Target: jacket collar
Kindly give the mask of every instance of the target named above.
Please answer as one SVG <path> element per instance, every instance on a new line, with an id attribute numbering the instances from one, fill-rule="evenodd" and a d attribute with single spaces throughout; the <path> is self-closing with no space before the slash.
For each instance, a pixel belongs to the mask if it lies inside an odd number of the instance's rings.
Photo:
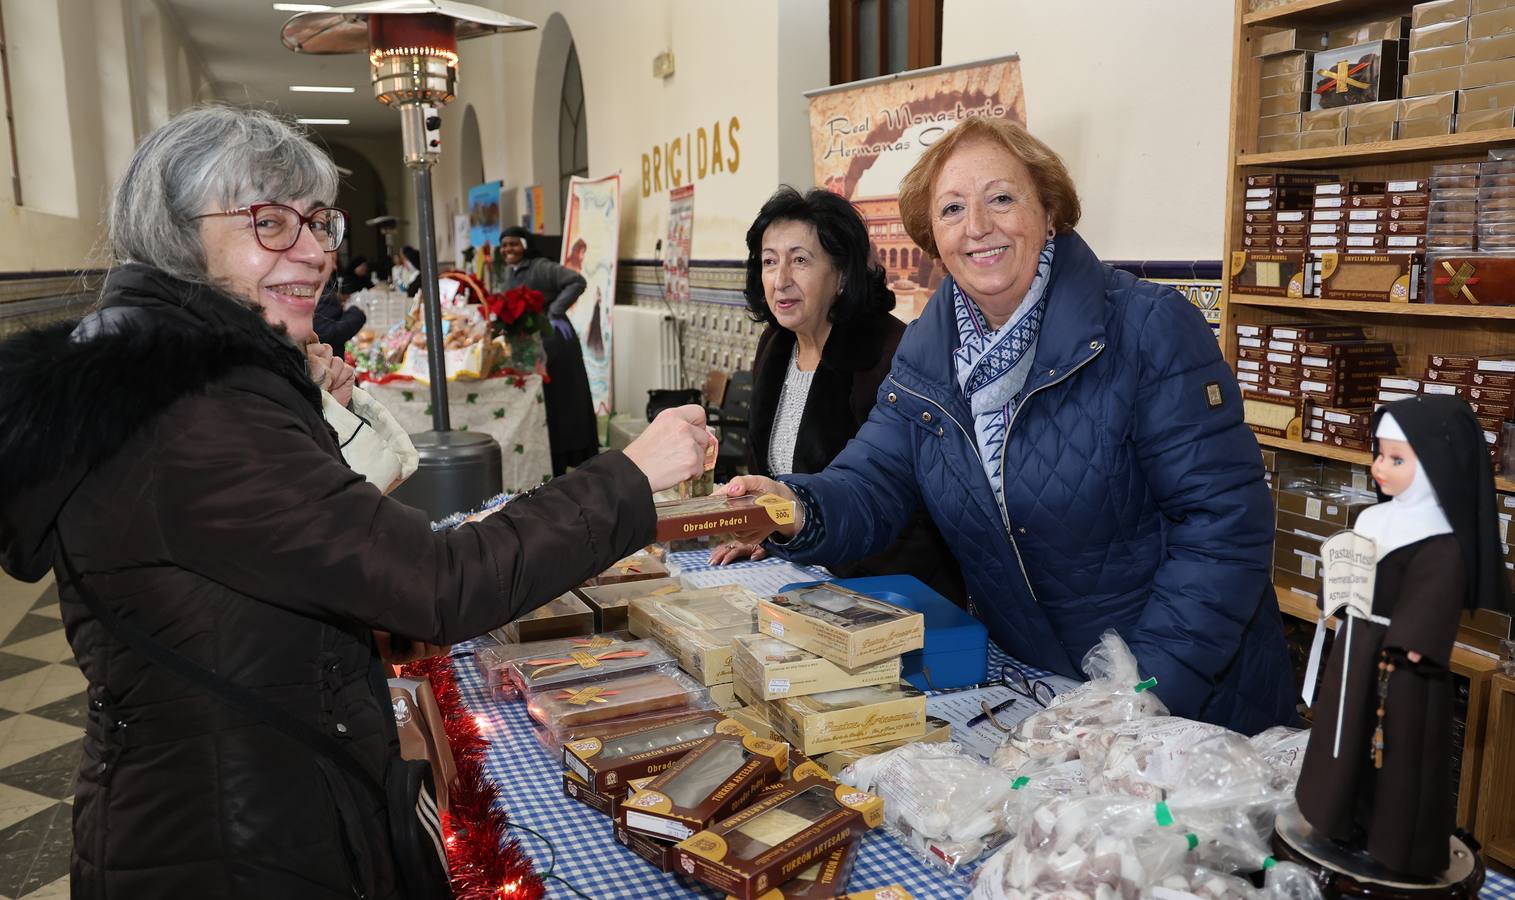
<path id="1" fill-rule="evenodd" d="M 1028 393 L 1054 380 L 1083 362 L 1104 346 L 1107 305 L 1102 266 L 1090 248 L 1074 231 L 1060 233 L 1055 240 L 1053 268 L 1047 287 L 1047 307 L 1039 334 L 1032 372 L 1024 389 Z M 912 371 L 941 389 L 957 394 L 952 352 L 959 346 L 952 294 L 953 280 L 949 274 L 929 301 L 926 309 L 901 346 L 897 361 L 904 361 Z"/>
<path id="2" fill-rule="evenodd" d="M 820 365 L 846 374 L 870 370 L 879 363 L 881 350 L 886 340 L 891 314 L 886 312 L 861 316 L 848 321 L 834 325 L 822 349 Z M 767 354 L 769 360 L 782 358 L 785 366 L 796 343 L 794 332 L 771 323 L 768 327 L 772 333 Z"/>

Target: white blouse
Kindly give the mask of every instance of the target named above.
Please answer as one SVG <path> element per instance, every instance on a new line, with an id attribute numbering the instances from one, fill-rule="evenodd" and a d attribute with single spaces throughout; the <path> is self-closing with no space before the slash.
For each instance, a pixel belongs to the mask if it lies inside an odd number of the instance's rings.
<path id="1" fill-rule="evenodd" d="M 814 371 L 805 372 L 798 369 L 797 346 L 792 352 L 774 419 L 768 453 L 768 466 L 772 476 L 792 474 L 794 454 L 798 431 L 806 402 L 814 377 Z"/>

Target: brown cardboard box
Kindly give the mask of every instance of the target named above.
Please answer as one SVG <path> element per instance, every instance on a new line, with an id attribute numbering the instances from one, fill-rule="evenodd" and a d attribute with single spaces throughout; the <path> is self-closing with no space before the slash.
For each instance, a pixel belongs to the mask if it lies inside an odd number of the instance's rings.
<path id="1" fill-rule="evenodd" d="M 563 773 L 563 792 L 569 797 L 610 818 L 614 819 L 616 807 L 622 798 L 622 794 L 619 790 L 612 794 L 596 792 L 568 771 Z"/>
<path id="2" fill-rule="evenodd" d="M 575 592 L 595 614 L 595 630 L 602 633 L 627 628 L 627 607 L 633 598 L 674 593 L 680 590 L 680 582 L 670 578 L 653 578 L 647 580 L 627 582 L 613 585 L 582 587 Z"/>
<path id="3" fill-rule="evenodd" d="M 1287 531 L 1276 531 L 1274 541 L 1274 568 L 1293 572 L 1305 578 L 1317 578 L 1321 561 L 1320 552 L 1322 541 L 1316 537 L 1300 535 Z"/>
<path id="4" fill-rule="evenodd" d="M 1400 122 L 1397 139 L 1401 140 L 1448 135 L 1454 133 L 1455 117 L 1448 117 L 1440 118 L 1422 118 Z"/>
<path id="5" fill-rule="evenodd" d="M 1254 54 L 1259 57 L 1268 57 L 1280 54 L 1301 51 L 1313 51 L 1326 48 L 1326 31 L 1296 28 L 1287 28 L 1261 35 L 1255 40 Z"/>
<path id="6" fill-rule="evenodd" d="M 1515 33 L 1477 39 L 1468 43 L 1464 52 L 1464 62 L 1468 64 L 1485 62 L 1515 57 Z"/>
<path id="7" fill-rule="evenodd" d="M 1515 8 L 1515 0 L 1471 0 L 1470 9 L 1470 15 L 1475 15 L 1492 12 L 1505 9 Z"/>
<path id="8" fill-rule="evenodd" d="M 1260 82 L 1259 97 L 1269 97 L 1289 95 L 1300 96 L 1305 94 L 1309 84 L 1308 75 L 1304 70 L 1295 73 L 1278 75 L 1262 78 Z"/>
<path id="9" fill-rule="evenodd" d="M 1460 113 L 1457 118 L 1457 134 L 1496 129 L 1515 127 L 1515 109 L 1502 109 Z"/>
<path id="10" fill-rule="evenodd" d="M 1413 51 L 1409 53 L 1406 74 L 1417 74 L 1423 72 L 1463 65 L 1466 61 L 1466 51 L 1463 45 L 1453 45 Z"/>
<path id="11" fill-rule="evenodd" d="M 1307 52 L 1299 52 L 1276 55 L 1262 60 L 1260 72 L 1262 79 L 1284 75 L 1293 75 L 1306 73 L 1310 70 L 1313 53 Z M 1305 88 L 1301 83 L 1300 90 Z"/>
<path id="12" fill-rule="evenodd" d="M 925 696 L 905 681 L 887 685 L 878 685 L 788 698 L 772 701 L 769 712 L 771 724 L 800 752 L 809 756 L 886 741 L 920 737 L 924 733 L 926 719 Z"/>
<path id="13" fill-rule="evenodd" d="M 603 572 L 585 581 L 582 586 L 603 586 L 650 579 L 667 578 L 669 572 L 659 559 L 649 553 L 636 553 L 624 558 Z"/>
<path id="14" fill-rule="evenodd" d="M 581 732 L 563 746 L 563 768 L 590 790 L 606 794 L 623 792 L 629 780 L 653 776 L 668 768 L 689 750 L 715 733 L 741 735 L 749 733 L 745 726 L 716 712 L 699 711 L 650 726 L 640 723 L 613 723 Z"/>
<path id="15" fill-rule="evenodd" d="M 1324 527 L 1334 526 L 1336 531 L 1352 527 L 1361 511 L 1377 502 L 1362 495 L 1352 495 L 1321 490 L 1299 489 L 1280 489 L 1278 501 L 1278 511 L 1314 520 Z"/>
<path id="16" fill-rule="evenodd" d="M 1334 131 L 1321 131 L 1303 132 L 1299 134 L 1299 149 L 1326 149 L 1346 145 L 1346 139 L 1345 128 Z"/>
<path id="17" fill-rule="evenodd" d="M 1468 19 L 1468 40 L 1497 36 L 1515 33 L 1515 7 L 1510 7 L 1475 15 Z"/>
<path id="18" fill-rule="evenodd" d="M 1345 106 L 1347 127 L 1377 125 L 1391 125 L 1398 121 L 1400 100 L 1386 100 Z"/>
<path id="19" fill-rule="evenodd" d="M 1399 118 L 1401 122 L 1420 119 L 1450 117 L 1456 113 L 1458 106 L 1458 96 L 1455 91 L 1416 97 L 1407 97 L 1400 100 Z"/>
<path id="20" fill-rule="evenodd" d="M 740 900 L 755 900 L 816 862 L 823 859 L 883 822 L 883 799 L 824 778 L 815 778 L 769 793 L 742 811 L 677 844 L 675 854 L 679 870 Z"/>
<path id="21" fill-rule="evenodd" d="M 1408 98 L 1413 98 L 1450 92 L 1461 89 L 1464 66 L 1456 66 L 1422 72 L 1404 76 L 1402 84 L 1402 96 Z"/>
<path id="22" fill-rule="evenodd" d="M 1292 151 L 1301 149 L 1301 136 L 1298 132 L 1289 134 L 1264 136 L 1258 138 L 1258 153 L 1268 153 Z"/>
<path id="23" fill-rule="evenodd" d="M 1347 144 L 1359 144 L 1390 141 L 1397 138 L 1397 122 L 1389 122 L 1382 124 L 1348 126 L 1345 139 Z"/>
<path id="24" fill-rule="evenodd" d="M 1449 21 L 1410 30 L 1409 38 L 1409 48 L 1411 52 L 1458 44 L 1465 44 L 1469 38 L 1469 19 L 1454 19 Z"/>
<path id="25" fill-rule="evenodd" d="M 841 896 L 850 877 L 855 863 L 860 841 L 852 840 L 838 847 L 792 878 L 758 896 L 755 900 L 830 900 L 835 897 Z"/>
<path id="26" fill-rule="evenodd" d="M 590 634 L 594 633 L 594 612 L 575 594 L 570 591 L 504 626 L 503 630 L 509 641 L 524 643 Z"/>
<path id="27" fill-rule="evenodd" d="M 743 681 L 750 696 L 765 701 L 787 697 L 899 682 L 901 666 L 899 657 L 892 657 L 850 672 L 832 662 L 806 650 L 764 635 L 748 635 L 732 640 L 732 663 L 737 679 Z"/>
<path id="28" fill-rule="evenodd" d="M 1515 82 L 1507 82 L 1486 87 L 1470 89 L 1462 91 L 1459 100 L 1459 107 L 1466 113 L 1502 109 L 1515 108 Z M 1509 61 L 1515 64 L 1515 58 Z"/>
<path id="29" fill-rule="evenodd" d="M 1296 133 L 1301 131 L 1301 115 L 1297 113 L 1264 117 L 1259 119 L 1259 136 L 1268 136 L 1280 134 Z"/>
<path id="30" fill-rule="evenodd" d="M 1385 18 L 1352 24 L 1332 29 L 1327 36 L 1327 46 L 1332 49 L 1343 48 L 1376 41 L 1405 41 L 1411 34 L 1411 19 L 1407 16 L 1391 16 Z"/>
<path id="31" fill-rule="evenodd" d="M 1300 594 L 1313 601 L 1318 602 L 1321 588 L 1321 578 L 1307 579 L 1295 572 L 1274 568 L 1273 573 L 1273 580 L 1276 587 Z"/>
<path id="32" fill-rule="evenodd" d="M 1298 113 L 1308 108 L 1308 96 L 1300 93 L 1261 98 L 1259 105 L 1259 117 L 1264 118 Z"/>
<path id="33" fill-rule="evenodd" d="M 764 787 L 780 778 L 789 765 L 789 748 L 787 744 L 763 740 L 750 735 L 715 734 L 698 744 L 636 794 L 621 803 L 616 822 L 629 830 L 667 839 L 682 840 L 742 807 Z"/>
<path id="34" fill-rule="evenodd" d="M 655 505 L 657 514 L 656 540 L 665 541 L 731 533 L 749 533 L 792 523 L 795 519 L 795 503 L 773 494 L 767 494 L 756 497 L 739 497 L 711 496 L 663 502 Z"/>
<path id="35" fill-rule="evenodd" d="M 1302 113 L 1298 130 L 1306 132 L 1338 130 L 1346 127 L 1348 123 L 1348 111 L 1353 107 L 1339 107 L 1330 109 L 1318 109 Z"/>
<path id="36" fill-rule="evenodd" d="M 664 872 L 674 872 L 676 857 L 674 850 L 676 842 L 668 840 L 662 840 L 646 835 L 629 831 L 623 825 L 618 825 L 613 829 L 616 840 L 634 853 L 650 863 L 658 870 Z"/>
<path id="37" fill-rule="evenodd" d="M 1426 0 L 1415 5 L 1411 10 L 1412 28 L 1418 28 L 1464 18 L 1470 14 L 1470 0 Z"/>
<path id="38" fill-rule="evenodd" d="M 1229 275 L 1232 292 L 1258 295 L 1301 298 L 1308 292 L 1309 283 L 1304 253 L 1251 253 L 1247 251 L 1235 251 L 1231 254 Z"/>
<path id="39" fill-rule="evenodd" d="M 1515 81 L 1515 58 L 1507 58 L 1464 65 L 1461 86 L 1463 91 L 1511 81 Z"/>

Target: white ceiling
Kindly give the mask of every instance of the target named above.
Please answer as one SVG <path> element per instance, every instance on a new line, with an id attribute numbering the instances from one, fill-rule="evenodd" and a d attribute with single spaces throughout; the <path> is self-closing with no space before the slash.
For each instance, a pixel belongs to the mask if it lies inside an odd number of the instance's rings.
<path id="1" fill-rule="evenodd" d="M 286 114 L 299 117 L 349 118 L 351 126 L 324 126 L 314 129 L 336 141 L 344 134 L 397 136 L 399 129 L 399 114 L 373 100 L 366 57 L 362 54 L 324 56 L 297 54 L 283 47 L 279 32 L 292 13 L 273 10 L 272 0 L 165 0 L 210 74 L 213 96 L 234 103 L 274 107 Z M 352 94 L 319 94 L 290 92 L 289 85 L 347 86 L 357 89 Z M 351 0 L 336 0 L 336 6 Z"/>

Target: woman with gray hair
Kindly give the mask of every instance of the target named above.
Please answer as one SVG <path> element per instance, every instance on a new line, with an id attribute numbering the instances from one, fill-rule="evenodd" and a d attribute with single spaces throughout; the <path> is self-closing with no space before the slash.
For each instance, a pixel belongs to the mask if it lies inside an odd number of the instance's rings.
<path id="1" fill-rule="evenodd" d="M 302 133 L 265 112 L 201 107 L 175 118 L 142 141 L 115 192 L 108 229 L 115 261 L 95 310 L 80 323 L 39 329 L 0 344 L 0 564 L 13 576 L 32 582 L 57 569 L 64 626 L 88 686 L 89 712 L 75 798 L 72 890 L 77 897 L 426 897 L 439 885 L 407 883 L 416 849 L 392 837 L 391 826 L 416 812 L 393 802 L 398 740 L 373 629 L 437 645 L 469 639 L 529 611 L 652 540 L 653 494 L 701 471 L 707 437 L 697 406 L 669 412 L 624 452 L 608 452 L 479 522 L 434 534 L 424 513 L 391 500 L 344 465 L 299 344 L 346 228 L 346 214 L 331 206 L 338 185 L 335 167 Z"/>

